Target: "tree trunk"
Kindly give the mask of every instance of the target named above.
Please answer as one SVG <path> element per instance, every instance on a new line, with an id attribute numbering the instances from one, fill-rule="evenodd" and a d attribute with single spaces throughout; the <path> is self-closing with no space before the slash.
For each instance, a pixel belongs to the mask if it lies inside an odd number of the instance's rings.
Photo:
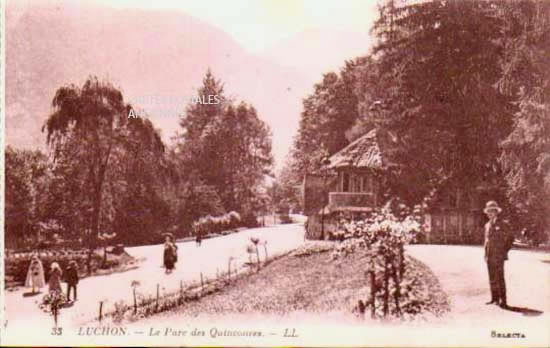
<path id="1" fill-rule="evenodd" d="M 400 293 L 400 283 L 401 279 L 402 278 L 398 277 L 398 273 L 396 267 L 394 263 L 392 263 L 392 276 L 396 289 L 394 296 L 394 301 L 396 308 L 396 312 L 399 317 L 401 315 L 400 304 L 400 302 L 399 304 L 401 294 Z"/>
<path id="2" fill-rule="evenodd" d="M 405 263 L 404 248 L 403 244 L 400 244 L 399 251 L 399 280 L 403 279 L 403 275 L 405 271 Z"/>
<path id="3" fill-rule="evenodd" d="M 385 259 L 384 264 L 384 294 L 383 313 L 384 317 L 386 317 L 389 311 L 389 263 L 387 259 Z"/>
<path id="4" fill-rule="evenodd" d="M 103 263 L 103 267 L 105 267 L 107 263 L 107 245 L 104 245 Z"/>
<path id="5" fill-rule="evenodd" d="M 90 237 L 89 235 L 88 246 L 89 251 L 88 254 L 87 266 L 88 270 L 88 275 L 91 275 L 92 272 L 91 267 L 91 261 L 92 255 L 96 247 L 98 239 L 99 231 L 99 221 L 101 198 L 101 188 L 96 187 L 94 191 L 94 198 L 92 215 Z"/>
<path id="6" fill-rule="evenodd" d="M 370 290 L 370 294 L 371 314 L 371 318 L 375 319 L 376 315 L 376 294 L 377 290 L 375 272 L 376 271 L 372 270 L 370 272 L 369 270 L 370 282 L 370 286 L 371 286 Z"/>

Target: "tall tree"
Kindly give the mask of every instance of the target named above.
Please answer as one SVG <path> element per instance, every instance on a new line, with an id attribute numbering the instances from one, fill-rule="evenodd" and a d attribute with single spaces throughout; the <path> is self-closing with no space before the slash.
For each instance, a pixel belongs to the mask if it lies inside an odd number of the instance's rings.
<path id="1" fill-rule="evenodd" d="M 503 74 L 498 86 L 501 91 L 515 100 L 519 108 L 514 115 L 514 122 L 512 131 L 502 143 L 503 150 L 500 160 L 506 171 L 506 178 L 508 185 L 508 196 L 518 211 L 522 222 L 533 231 L 539 232 L 545 230 L 550 234 L 550 207 L 548 203 L 550 199 L 550 69 L 550 3 L 539 1 L 509 1 L 504 4 L 502 14 L 505 21 L 504 32 L 506 38 L 504 56 L 502 60 Z"/>
<path id="2" fill-rule="evenodd" d="M 114 180 L 109 180 L 109 188 L 111 193 L 113 208 L 113 218 L 116 224 L 117 238 L 124 241 L 141 242 L 151 242 L 169 227 L 170 217 L 170 209 L 160 188 L 171 183 L 170 179 L 167 174 L 167 161 L 164 155 L 165 147 L 158 132 L 154 128 L 151 122 L 145 118 L 129 118 L 125 130 L 126 136 L 122 137 L 118 149 L 117 156 L 113 156 L 113 168 L 119 172 L 112 171 Z"/>
<path id="3" fill-rule="evenodd" d="M 248 213 L 252 214 L 254 204 L 259 193 L 258 188 L 262 181 L 265 174 L 270 172 L 273 161 L 271 150 L 271 133 L 268 127 L 258 116 L 254 107 L 243 102 L 235 106 L 232 101 L 224 97 L 222 83 L 218 80 L 208 71 L 203 81 L 203 85 L 199 90 L 199 100 L 216 99 L 219 103 L 195 103 L 188 106 L 180 122 L 182 131 L 178 138 L 178 150 L 184 170 L 199 176 L 198 178 L 205 186 L 214 188 L 222 203 L 224 210 L 235 210 L 241 213 L 245 218 Z"/>
<path id="4" fill-rule="evenodd" d="M 47 142 L 52 151 L 54 161 L 69 161 L 65 166 L 71 169 L 64 173 L 70 175 L 81 175 L 83 179 L 81 189 L 89 198 L 89 232 L 87 236 L 90 247 L 94 247 L 98 240 L 100 233 L 113 228 L 111 223 L 114 218 L 117 194 L 122 189 L 116 187 L 122 166 L 130 162 L 139 173 L 143 169 L 138 166 L 146 147 L 150 153 L 147 157 L 152 158 L 163 152 L 163 146 L 159 136 L 149 122 L 140 118 L 128 117 L 136 113 L 131 106 L 125 103 L 121 92 L 107 82 L 100 82 L 96 77 L 90 77 L 81 88 L 73 85 L 58 88 L 52 103 L 54 111 L 49 117 L 43 128 L 47 133 Z M 132 161 L 123 160 L 131 157 L 124 155 L 131 155 Z"/>
<path id="5" fill-rule="evenodd" d="M 395 1 L 388 1 L 380 8 L 381 15 L 373 28 L 379 42 L 374 51 L 380 65 L 380 72 L 385 79 L 392 79 L 392 86 L 382 98 L 387 111 L 380 113 L 376 123 L 378 128 L 392 135 L 395 141 L 391 142 L 390 161 L 400 165 L 395 186 L 403 198 L 417 200 L 425 196 L 435 187 L 446 184 L 462 187 L 476 186 L 481 183 L 498 181 L 502 174 L 498 161 L 500 151 L 499 144 L 511 130 L 514 107 L 509 98 L 494 88 L 502 73 L 501 67 L 494 63 L 502 60 L 503 48 L 501 31 L 503 25 L 498 1 L 437 1 L 414 2 L 397 5 Z"/>
<path id="6" fill-rule="evenodd" d="M 185 113 L 180 119 L 180 128 L 182 132 L 176 136 L 180 147 L 179 151 L 185 163 L 184 170 L 196 170 L 207 185 L 220 186 L 221 165 L 222 161 L 215 140 L 217 130 L 225 109 L 229 102 L 225 97 L 222 83 L 212 75 L 211 71 L 208 70 L 198 91 L 198 102 L 188 104 Z M 211 96 L 217 96 L 218 103 L 203 103 L 202 100 L 207 100 Z"/>

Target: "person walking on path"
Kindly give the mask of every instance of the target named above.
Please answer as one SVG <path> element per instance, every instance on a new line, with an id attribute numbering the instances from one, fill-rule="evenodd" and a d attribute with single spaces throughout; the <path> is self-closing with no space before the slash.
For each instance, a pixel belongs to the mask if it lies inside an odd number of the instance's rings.
<path id="1" fill-rule="evenodd" d="M 484 244 L 485 254 L 485 260 L 487 264 L 491 293 L 491 300 L 486 304 L 494 304 L 498 305 L 502 308 L 508 308 L 506 296 L 506 291 L 504 269 L 504 262 L 508 259 L 507 255 L 512 246 L 514 238 L 507 227 L 498 216 L 502 211 L 496 201 L 488 201 L 486 205 L 484 212 L 489 219 L 485 226 L 485 240 Z"/>
<path id="2" fill-rule="evenodd" d="M 57 262 L 53 262 L 51 265 L 51 268 L 49 280 L 48 279 L 49 292 L 57 292 L 62 293 L 61 284 L 62 270 Z"/>
<path id="3" fill-rule="evenodd" d="M 79 280 L 78 271 L 78 266 L 75 260 L 71 260 L 66 270 L 65 275 L 65 280 L 67 284 L 67 300 L 71 301 L 70 300 L 71 288 L 74 292 L 74 301 L 77 301 L 77 285 Z"/>
<path id="4" fill-rule="evenodd" d="M 202 236 L 200 232 L 198 234 L 197 232 L 196 239 L 196 245 L 197 247 L 201 246 L 202 240 Z"/>
<path id="5" fill-rule="evenodd" d="M 171 273 L 175 267 L 175 263 L 177 262 L 177 247 L 173 242 L 173 236 L 169 234 L 166 234 L 166 239 L 164 245 L 164 251 L 163 258 L 164 264 L 166 271 L 166 273 Z"/>
<path id="6" fill-rule="evenodd" d="M 39 258 L 37 254 L 33 254 L 28 270 L 25 283 L 25 287 L 32 287 L 32 294 L 35 294 L 37 289 L 40 293 L 40 289 L 45 286 L 45 279 L 43 265 Z"/>

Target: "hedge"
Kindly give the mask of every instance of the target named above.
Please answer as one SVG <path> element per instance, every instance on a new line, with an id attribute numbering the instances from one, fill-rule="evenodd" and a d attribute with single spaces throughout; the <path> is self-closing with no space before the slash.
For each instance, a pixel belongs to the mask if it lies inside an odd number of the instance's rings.
<path id="1" fill-rule="evenodd" d="M 70 261 L 73 260 L 77 261 L 78 267 L 79 275 L 84 276 L 88 274 L 87 265 L 88 256 L 87 251 L 74 251 L 70 252 L 64 251 L 59 251 L 55 252 L 42 252 L 38 255 L 43 265 L 46 281 L 48 281 L 50 273 L 50 267 L 53 262 L 57 262 L 63 271 L 65 271 Z M 17 254 L 7 255 L 5 261 L 5 273 L 6 279 L 19 285 L 24 285 L 29 266 L 31 261 L 32 253 L 24 253 L 22 254 Z M 103 260 L 102 256 L 95 253 L 92 254 L 91 266 L 92 272 L 98 269 Z"/>

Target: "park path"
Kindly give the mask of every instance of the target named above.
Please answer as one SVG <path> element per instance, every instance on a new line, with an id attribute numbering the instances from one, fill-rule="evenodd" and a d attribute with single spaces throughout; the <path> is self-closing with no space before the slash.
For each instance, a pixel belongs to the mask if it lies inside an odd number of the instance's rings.
<path id="1" fill-rule="evenodd" d="M 106 310 L 112 310 L 116 301 L 123 300 L 127 303 L 132 303 L 132 292 L 131 283 L 135 280 L 140 282 L 139 292 L 150 295 L 156 294 L 156 284 L 160 284 L 161 292 L 179 290 L 180 281 L 187 282 L 200 280 L 200 272 L 208 279 L 214 278 L 218 271 L 227 271 L 228 259 L 232 257 L 232 269 L 242 266 L 249 259 L 246 250 L 250 237 L 258 237 L 262 241 L 267 241 L 267 250 L 269 256 L 286 252 L 296 248 L 304 242 L 304 233 L 303 224 L 287 224 L 246 230 L 233 234 L 204 240 L 199 248 L 192 242 L 178 243 L 178 262 L 173 274 L 165 274 L 162 264 L 163 245 L 144 246 L 127 248 L 127 252 L 136 258 L 146 258 L 135 270 L 103 276 L 97 276 L 81 279 L 78 286 L 78 299 L 72 307 L 63 309 L 61 314 L 60 325 L 73 325 L 91 320 L 98 315 L 99 301 L 108 300 L 105 304 Z M 53 324 L 52 317 L 38 309 L 38 301 L 42 299 L 42 294 L 32 297 L 23 297 L 23 293 L 28 290 L 22 288 L 16 291 L 6 293 L 5 303 L 7 326 L 24 327 L 41 326 Z M 260 246 L 260 259 L 264 258 L 264 248 Z"/>
<path id="2" fill-rule="evenodd" d="M 443 289 L 449 296 L 451 301 L 451 312 L 445 318 L 445 323 L 457 327 L 474 329 L 489 328 L 501 333 L 514 332 L 522 332 L 528 335 L 535 342 L 546 342 L 546 346 L 550 346 L 550 253 L 514 249 L 509 252 L 509 259 L 505 265 L 505 274 L 507 289 L 508 304 L 513 310 L 504 310 L 496 306 L 484 304 L 490 299 L 490 294 L 486 264 L 484 260 L 483 247 L 477 246 L 410 245 L 407 249 L 408 254 L 425 263 L 434 273 L 438 278 Z M 510 342 L 508 344 L 516 344 L 521 341 Z"/>

